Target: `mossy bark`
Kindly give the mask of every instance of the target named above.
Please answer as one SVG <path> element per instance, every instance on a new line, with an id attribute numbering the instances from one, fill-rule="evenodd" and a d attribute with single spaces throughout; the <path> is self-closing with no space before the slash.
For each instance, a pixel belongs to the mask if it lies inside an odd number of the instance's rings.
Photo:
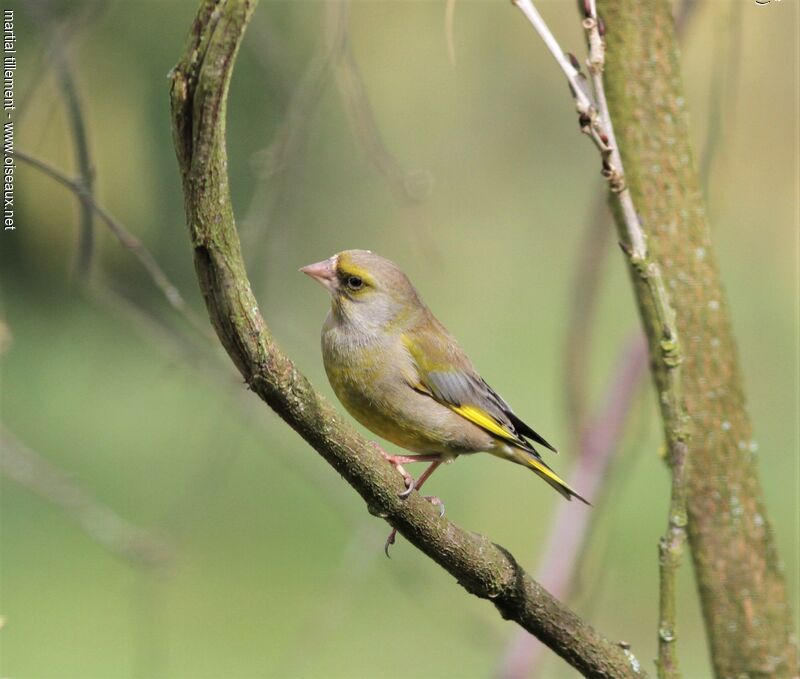
<path id="1" fill-rule="evenodd" d="M 173 135 L 183 186 L 186 216 L 198 279 L 212 323 L 223 346 L 240 371 L 247 385 L 329 462 L 364 499 L 370 512 L 390 522 L 403 536 L 448 571 L 469 593 L 491 600 L 502 616 L 520 624 L 586 676 L 607 679 L 642 677 L 644 673 L 626 645 L 609 641 L 550 595 L 523 570 L 508 552 L 484 537 L 463 530 L 438 515 L 438 510 L 416 493 L 403 502 L 397 495 L 405 487 L 401 477 L 365 439 L 358 435 L 316 391 L 274 341 L 260 313 L 244 268 L 229 192 L 225 143 L 225 112 L 227 93 L 236 53 L 255 2 L 251 0 L 204 0 L 193 23 L 183 56 L 171 75 L 171 94 Z"/>
<path id="2" fill-rule="evenodd" d="M 715 672 L 719 678 L 797 677 L 797 652 L 786 586 L 766 511 L 756 463 L 756 449 L 747 410 L 728 309 L 713 254 L 708 221 L 689 142 L 686 107 L 681 84 L 678 53 L 670 5 L 666 0 L 599 0 L 599 12 L 606 25 L 606 92 L 629 186 L 648 238 L 649 252 L 665 279 L 681 342 L 682 398 L 689 421 L 688 518 L 689 539 Z M 661 355 L 662 330 L 640 275 L 631 276 L 654 358 Z M 651 362 L 659 401 L 668 387 L 667 370 L 659 359 Z M 664 422 L 667 441 L 673 439 L 684 425 L 667 417 Z"/>

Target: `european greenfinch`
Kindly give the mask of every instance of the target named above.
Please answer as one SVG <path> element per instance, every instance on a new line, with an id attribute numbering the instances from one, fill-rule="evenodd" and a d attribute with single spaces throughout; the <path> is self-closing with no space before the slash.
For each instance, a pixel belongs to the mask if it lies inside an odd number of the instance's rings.
<path id="1" fill-rule="evenodd" d="M 325 369 L 333 391 L 350 414 L 373 433 L 417 455 L 384 457 L 402 472 L 408 489 L 400 496 L 407 496 L 422 484 L 439 465 L 466 453 L 487 452 L 531 469 L 568 500 L 574 497 L 589 503 L 565 483 L 542 459 L 533 443 L 557 452 L 551 445 L 515 414 L 509 405 L 481 377 L 457 342 L 427 307 L 405 274 L 396 264 L 367 250 L 348 250 L 299 269 L 322 284 L 331 294 L 331 309 L 322 328 L 322 350 Z M 402 463 L 429 461 L 430 465 L 416 482 L 403 470 Z"/>

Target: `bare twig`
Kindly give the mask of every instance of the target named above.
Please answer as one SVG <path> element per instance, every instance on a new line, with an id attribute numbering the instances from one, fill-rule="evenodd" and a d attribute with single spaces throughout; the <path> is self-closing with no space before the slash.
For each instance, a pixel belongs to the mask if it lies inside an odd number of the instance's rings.
<path id="1" fill-rule="evenodd" d="M 116 555 L 148 567 L 163 567 L 171 558 L 173 552 L 163 538 L 133 525 L 114 511 L 93 498 L 67 475 L 20 441 L 4 427 L 0 426 L 0 470 L 7 477 L 60 508 L 75 521 L 89 537 Z"/>
<path id="2" fill-rule="evenodd" d="M 66 108 L 67 115 L 72 132 L 73 143 L 78 171 L 78 177 L 75 181 L 81 183 L 85 189 L 84 194 L 75 194 L 80 206 L 80 226 L 75 266 L 79 278 L 85 279 L 89 275 L 92 259 L 94 235 L 94 212 L 91 205 L 94 180 L 94 171 L 82 103 L 72 70 L 66 47 L 69 41 L 69 30 L 63 32 L 60 26 L 52 19 L 49 4 L 46 0 L 40 0 L 26 4 L 29 12 L 47 33 L 54 63 L 54 69 Z"/>
<path id="3" fill-rule="evenodd" d="M 570 86 L 576 102 L 576 108 L 580 114 L 590 116 L 595 110 L 595 104 L 590 98 L 580 73 L 563 51 L 544 20 L 541 16 L 531 0 L 512 0 L 513 4 L 520 9 L 539 35 L 565 75 Z"/>
<path id="4" fill-rule="evenodd" d="M 19 149 L 15 149 L 14 156 L 34 167 L 88 201 L 93 210 L 108 227 L 121 244 L 134 255 L 146 271 L 157 288 L 162 292 L 169 303 L 176 310 L 197 330 L 206 337 L 209 333 L 206 325 L 187 304 L 176 286 L 171 282 L 150 251 L 103 207 L 95 201 L 82 182 L 71 179 L 63 172 L 45 161 Z"/>
<path id="5" fill-rule="evenodd" d="M 75 152 L 78 169 L 78 182 L 83 186 L 84 192 L 76 195 L 80 204 L 81 219 L 76 260 L 76 270 L 79 277 L 85 278 L 90 272 L 93 251 L 94 229 L 94 212 L 92 205 L 94 175 L 82 105 L 67 57 L 60 50 L 56 57 L 56 68 L 59 81 L 73 133 Z M 59 42 L 57 36 L 55 42 Z"/>
<path id="6" fill-rule="evenodd" d="M 590 354 L 593 322 L 601 285 L 602 266 L 608 254 L 613 232 L 605 187 L 600 187 L 589 213 L 589 222 L 580 245 L 572 296 L 572 303 L 568 305 L 571 310 L 567 333 L 564 370 L 564 380 L 566 392 L 566 409 L 568 420 L 573 423 L 578 431 L 583 431 L 587 415 L 586 396 L 588 389 L 586 382 L 588 361 Z M 680 40 L 684 37 L 697 7 L 697 0 L 683 0 L 676 5 L 675 16 L 676 34 Z M 703 152 L 702 167 L 709 166 L 717 146 L 710 139 Z M 722 127 L 722 120 L 715 120 L 715 129 Z"/>
<path id="7" fill-rule="evenodd" d="M 79 277 L 86 278 L 89 274 L 93 255 L 94 229 L 93 191 L 94 179 L 94 168 L 90 151 L 88 135 L 82 103 L 67 54 L 59 31 L 54 26 L 51 31 L 54 54 L 56 75 L 61 89 L 71 127 L 78 172 L 78 177 L 75 181 L 81 184 L 85 191 L 75 194 L 80 204 L 80 229 L 75 266 Z M 50 22 L 43 4 L 42 11 L 45 15 L 45 24 Z"/>
<path id="8" fill-rule="evenodd" d="M 557 41 L 536 9 L 531 0 L 513 0 L 513 4 L 520 9 L 540 36 L 566 76 L 575 100 L 582 131 L 590 137 L 600 152 L 603 163 L 603 176 L 608 180 L 611 190 L 618 194 L 619 207 L 623 212 L 628 232 L 629 246 L 636 258 L 645 259 L 647 252 L 645 238 L 629 193 L 626 189 L 621 159 L 615 142 L 613 128 L 610 121 L 602 81 L 603 55 L 603 43 L 593 14 L 588 15 L 583 23 L 589 37 L 591 51 L 588 63 L 595 89 L 594 94 L 599 100 L 597 106 L 593 101 L 581 73 L 561 49 Z"/>
<path id="9" fill-rule="evenodd" d="M 513 620 L 535 634 L 586 676 L 601 678 L 642 676 L 641 668 L 628 649 L 607 641 L 586 623 L 556 601 L 518 565 L 511 555 L 484 537 L 464 531 L 444 518 L 416 492 L 404 501 L 397 494 L 405 486 L 398 472 L 384 462 L 376 448 L 356 433 L 318 393 L 276 345 L 260 313 L 247 278 L 234 221 L 226 170 L 225 119 L 227 93 L 235 56 L 255 3 L 247 0 L 207 0 L 201 4 L 181 60 L 173 71 L 171 93 L 173 136 L 185 193 L 185 207 L 198 278 L 218 337 L 250 387 L 332 465 L 362 497 L 372 513 L 386 520 L 410 541 L 452 574 L 472 594 L 491 600 L 503 616 Z"/>
<path id="10" fill-rule="evenodd" d="M 617 452 L 637 389 L 641 383 L 647 367 L 647 348 L 644 338 L 638 336 L 625 344 L 620 356 L 611 373 L 610 383 L 603 404 L 591 421 L 582 430 L 579 454 L 572 475 L 575 486 L 586 490 L 587 495 L 596 500 L 602 493 L 609 468 Z M 550 535 L 537 576 L 548 589 L 561 599 L 568 599 L 572 587 L 573 575 L 586 541 L 590 526 L 595 519 L 596 513 L 576 512 L 573 505 L 561 503 L 551 524 Z M 511 640 L 500 662 L 499 676 L 505 679 L 522 679 L 526 676 L 536 675 L 536 668 L 542 657 L 542 646 L 523 630 L 518 630 Z"/>
<path id="11" fill-rule="evenodd" d="M 564 54 L 556 40 L 530 0 L 512 0 L 521 9 L 547 46 L 566 75 L 575 98 L 582 131 L 590 135 L 601 154 L 603 175 L 607 180 L 625 229 L 627 242 L 621 244 L 653 310 L 661 331 L 657 354 L 667 374 L 667 388 L 662 391 L 660 401 L 669 451 L 668 459 L 672 473 L 672 488 L 667 533 L 660 542 L 661 581 L 659 627 L 659 672 L 661 676 L 676 679 L 679 675 L 675 643 L 675 616 L 674 583 L 686 536 L 686 466 L 688 431 L 688 420 L 684 408 L 679 369 L 681 358 L 677 327 L 664 280 L 657 263 L 649 255 L 645 233 L 633 203 L 631 193 L 626 184 L 624 170 L 609 112 L 603 79 L 605 56 L 604 25 L 596 10 L 596 0 L 585 0 L 583 26 L 586 32 L 589 49 L 587 64 L 597 102 L 597 108 L 581 87 L 578 71 Z"/>

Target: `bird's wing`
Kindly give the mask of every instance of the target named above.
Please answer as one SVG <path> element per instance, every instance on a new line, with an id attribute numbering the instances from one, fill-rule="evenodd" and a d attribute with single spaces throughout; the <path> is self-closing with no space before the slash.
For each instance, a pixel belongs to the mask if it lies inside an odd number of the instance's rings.
<path id="1" fill-rule="evenodd" d="M 538 456 L 528 439 L 540 444 L 555 452 L 555 448 L 518 417 L 509 406 L 477 373 L 466 355 L 456 342 L 439 323 L 432 319 L 433 323 L 424 328 L 415 328 L 403 335 L 403 342 L 412 357 L 417 372 L 411 387 L 430 396 L 463 417 L 495 436 Z"/>

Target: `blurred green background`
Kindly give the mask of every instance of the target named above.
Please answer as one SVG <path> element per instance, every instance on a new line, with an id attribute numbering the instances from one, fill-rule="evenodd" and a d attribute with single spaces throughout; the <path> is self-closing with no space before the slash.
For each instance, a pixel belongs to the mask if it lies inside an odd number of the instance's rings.
<path id="1" fill-rule="evenodd" d="M 16 182 L 17 231 L 0 237 L 3 337 L 1 418 L 6 430 L 80 486 L 94 504 L 82 520 L 16 481 L 2 478 L 1 672 L 4 677 L 491 677 L 515 628 L 485 602 L 469 596 L 443 571 L 399 538 L 389 561 L 381 553 L 388 526 L 368 514 L 356 494 L 295 434 L 244 388 L 225 357 L 170 307 L 130 253 L 96 220 L 96 248 L 89 285 L 79 284 L 74 265 L 80 212 L 74 194 L 18 159 Z M 508 2 L 457 2 L 454 21 L 455 64 L 448 55 L 444 2 L 354 2 L 344 15 L 342 5 L 313 2 L 261 2 L 239 57 L 230 95 L 228 137 L 232 190 L 251 278 L 265 317 L 283 347 L 325 395 L 333 398 L 322 368 L 317 336 L 327 308 L 326 295 L 296 269 L 345 248 L 370 248 L 398 262 L 494 387 L 563 452 L 553 463 L 568 478 L 575 451 L 575 428 L 565 413 L 564 351 L 579 245 L 593 212 L 600 183 L 596 151 L 579 133 L 567 88 L 538 38 Z M 706 190 L 718 257 L 730 299 L 758 444 L 763 484 L 794 602 L 798 594 L 797 207 L 797 3 L 698 2 L 684 36 L 683 67 L 697 156 L 713 148 Z M 18 43 L 16 146 L 76 176 L 74 144 L 56 64 L 69 64 L 84 109 L 98 201 L 150 249 L 196 313 L 205 318 L 193 271 L 169 126 L 167 73 L 177 60 L 197 2 L 15 2 Z M 651 670 L 656 645 L 657 541 L 665 525 L 669 479 L 659 458 L 660 430 L 648 384 L 634 410 L 596 521 L 571 604 L 609 637 L 627 640 Z M 535 572 L 558 496 L 529 474 L 485 455 L 452 464 L 430 484 L 458 525 L 489 535 Z M 602 402 L 607 373 L 638 322 L 622 261 L 610 248 L 592 343 L 589 381 L 594 402 Z M 688 678 L 710 674 L 689 564 L 680 573 L 680 655 Z M 97 508 L 105 507 L 165 546 L 155 567 L 112 551 L 129 531 Z M 540 8 L 565 47 L 581 54 L 583 38 L 574 2 L 550 2 Z M 576 673 L 552 655 L 539 676 L 572 677 Z M 349 50 L 342 58 L 328 47 L 344 34 Z M 361 82 L 370 106 L 352 104 Z"/>

